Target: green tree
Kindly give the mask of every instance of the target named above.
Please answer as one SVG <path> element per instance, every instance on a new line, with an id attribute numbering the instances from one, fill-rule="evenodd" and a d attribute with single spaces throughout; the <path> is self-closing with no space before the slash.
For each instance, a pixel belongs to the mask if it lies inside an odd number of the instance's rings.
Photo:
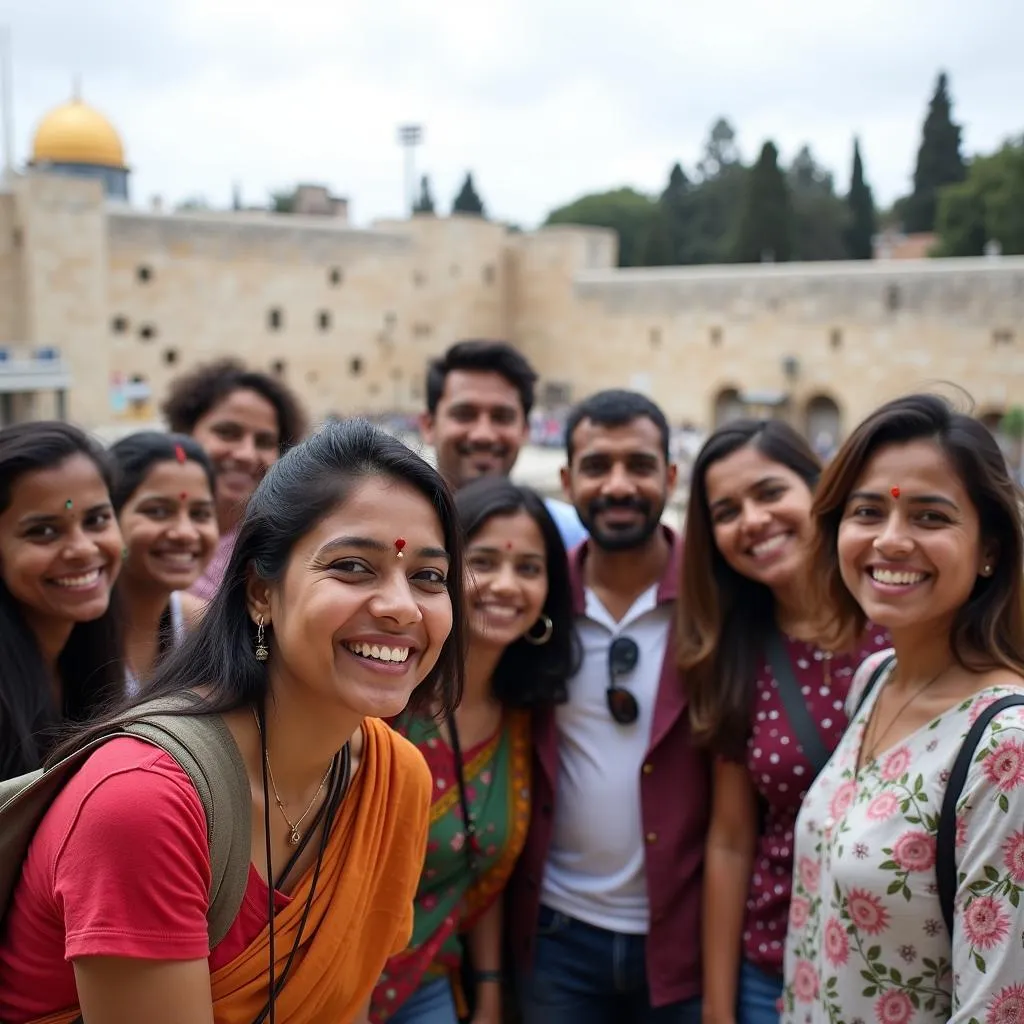
<path id="1" fill-rule="evenodd" d="M 763 146 L 758 160 L 750 173 L 733 253 L 735 262 L 753 263 L 765 260 L 784 262 L 791 258 L 793 243 L 793 216 L 790 192 L 785 177 L 778 165 L 778 151 L 772 142 L 768 141 Z"/>
<path id="2" fill-rule="evenodd" d="M 655 200 L 630 188 L 621 188 L 609 192 L 586 195 L 550 212 L 545 222 L 546 225 L 568 224 L 604 227 L 616 231 L 619 242 L 618 266 L 642 266 L 643 252 L 656 208 Z"/>
<path id="3" fill-rule="evenodd" d="M 995 154 L 977 157 L 971 162 L 966 180 L 960 184 L 949 186 L 941 191 L 937 224 L 938 241 L 936 256 L 975 256 L 984 254 L 988 242 L 997 242 L 1002 253 L 1008 255 L 1024 255 L 1024 136 L 1016 140 L 1007 142 Z"/>
<path id="4" fill-rule="evenodd" d="M 722 263 L 730 259 L 734 247 L 748 174 L 740 158 L 735 131 L 727 119 L 719 118 L 712 126 L 697 168 L 698 180 L 692 188 L 687 207 L 687 229 L 682 239 L 682 249 L 677 255 L 678 262 L 684 264 Z"/>
<path id="5" fill-rule="evenodd" d="M 435 214 L 435 206 L 430 185 L 429 176 L 425 174 L 421 176 L 419 196 L 413 204 L 412 212 L 415 214 Z"/>
<path id="6" fill-rule="evenodd" d="M 786 174 L 792 205 L 792 259 L 810 261 L 844 259 L 846 254 L 844 237 L 848 219 L 845 203 L 835 192 L 832 174 L 816 161 L 808 146 L 804 145 L 799 151 Z"/>
<path id="7" fill-rule="evenodd" d="M 467 172 L 464 182 L 453 203 L 453 212 L 467 213 L 482 216 L 486 215 L 484 205 L 475 189 L 471 172 Z"/>
<path id="8" fill-rule="evenodd" d="M 271 193 L 270 201 L 270 208 L 272 212 L 289 214 L 294 212 L 295 194 L 294 190 Z"/>
<path id="9" fill-rule="evenodd" d="M 865 179 L 862 157 L 859 146 L 859 140 L 855 137 L 850 188 L 846 200 L 849 216 L 845 240 L 848 257 L 855 260 L 873 259 L 874 247 L 873 240 L 877 230 L 877 218 L 872 192 Z"/>
<path id="10" fill-rule="evenodd" d="M 666 266 L 674 264 L 673 241 L 670 222 L 667 216 L 663 203 L 659 202 L 652 212 L 640 255 L 640 266 Z"/>
<path id="11" fill-rule="evenodd" d="M 904 209 L 904 228 L 909 233 L 933 231 L 936 224 L 938 192 L 944 186 L 965 180 L 966 170 L 961 154 L 961 128 L 952 121 L 947 75 L 943 71 L 939 76 L 924 124 L 913 181 L 914 187 Z"/>

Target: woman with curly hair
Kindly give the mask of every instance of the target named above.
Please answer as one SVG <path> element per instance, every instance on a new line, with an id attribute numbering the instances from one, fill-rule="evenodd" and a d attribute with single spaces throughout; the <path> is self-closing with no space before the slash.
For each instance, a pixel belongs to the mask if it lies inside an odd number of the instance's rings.
<path id="1" fill-rule="evenodd" d="M 214 555 L 189 592 L 202 599 L 211 598 L 223 576 L 247 501 L 268 469 L 286 451 L 301 440 L 308 428 L 305 414 L 296 396 L 278 379 L 246 367 L 235 359 L 225 359 L 199 366 L 173 381 L 162 409 L 172 432 L 192 435 L 207 452 L 216 474 L 216 508 L 220 540 Z"/>

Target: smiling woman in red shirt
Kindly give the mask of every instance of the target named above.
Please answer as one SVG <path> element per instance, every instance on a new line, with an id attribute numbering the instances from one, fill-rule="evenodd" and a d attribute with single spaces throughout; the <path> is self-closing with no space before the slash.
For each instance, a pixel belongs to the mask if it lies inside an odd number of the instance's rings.
<path id="1" fill-rule="evenodd" d="M 882 631 L 869 628 L 854 649 L 837 654 L 825 649 L 826 631 L 819 609 L 807 606 L 813 528 L 810 511 L 821 464 L 802 437 L 784 422 L 740 420 L 719 428 L 709 438 L 695 460 L 685 532 L 679 638 L 680 664 L 686 674 L 694 738 L 716 754 L 712 815 L 706 849 L 703 939 L 705 1023 L 710 1024 L 773 1024 L 777 1021 L 792 872 L 793 830 L 801 799 L 846 727 L 844 703 L 855 669 L 868 654 L 888 643 Z"/>

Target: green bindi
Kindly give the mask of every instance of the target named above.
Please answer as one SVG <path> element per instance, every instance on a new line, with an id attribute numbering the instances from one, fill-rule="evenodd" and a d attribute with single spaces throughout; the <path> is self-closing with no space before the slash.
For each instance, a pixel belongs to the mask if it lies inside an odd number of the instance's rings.
<path id="1" fill-rule="evenodd" d="M 72 499 L 67 499 L 65 503 L 65 508 L 70 511 L 73 507 L 73 503 Z"/>

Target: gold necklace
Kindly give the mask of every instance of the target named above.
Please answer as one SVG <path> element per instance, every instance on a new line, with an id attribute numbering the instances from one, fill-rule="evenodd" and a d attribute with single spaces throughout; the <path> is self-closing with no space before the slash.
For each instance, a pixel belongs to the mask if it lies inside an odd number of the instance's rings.
<path id="1" fill-rule="evenodd" d="M 947 665 L 934 676 L 917 689 L 911 695 L 899 708 L 880 735 L 875 735 L 877 724 L 878 701 L 874 704 L 865 734 L 865 739 L 861 747 L 858 769 L 873 761 L 881 743 L 907 708 L 927 689 L 936 682 L 951 667 Z M 865 754 L 865 750 L 869 747 L 867 734 L 868 730 L 872 733 L 869 754 Z M 879 693 L 879 702 L 882 697 Z"/>
<path id="2" fill-rule="evenodd" d="M 297 846 L 301 841 L 302 837 L 299 828 L 303 820 L 307 817 L 327 782 L 333 766 L 333 761 L 328 767 L 317 789 L 303 814 L 293 823 L 289 818 L 279 794 L 274 779 L 269 758 L 268 750 L 265 754 L 265 764 L 269 780 L 273 791 L 276 804 L 289 829 L 289 835 L 288 840 L 290 845 Z M 253 712 L 258 731 L 262 734 L 259 718 L 254 707 Z"/>

